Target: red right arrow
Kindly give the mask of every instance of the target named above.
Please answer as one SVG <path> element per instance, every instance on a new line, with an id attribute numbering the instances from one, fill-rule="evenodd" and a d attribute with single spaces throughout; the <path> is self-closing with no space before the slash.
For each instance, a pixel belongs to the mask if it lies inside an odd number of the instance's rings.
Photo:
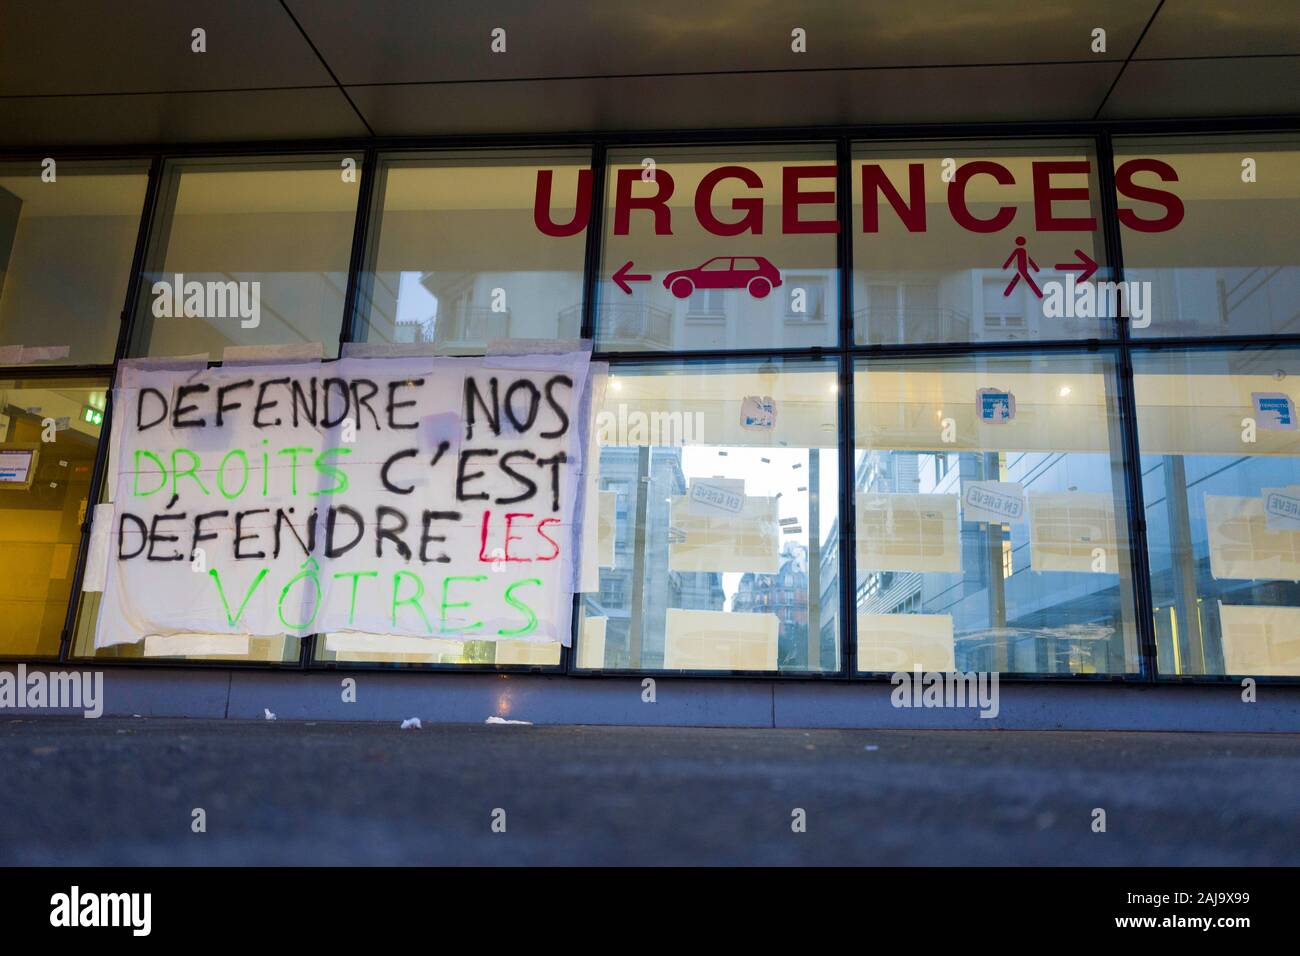
<path id="1" fill-rule="evenodd" d="M 1098 265 L 1093 259 L 1081 250 L 1077 249 L 1074 251 L 1079 263 L 1064 263 L 1056 264 L 1055 268 L 1060 271 L 1076 271 L 1080 272 L 1077 282 L 1085 282 L 1096 272 Z"/>
<path id="2" fill-rule="evenodd" d="M 652 277 L 648 274 L 631 274 L 629 271 L 634 264 L 630 260 L 612 275 L 612 279 L 625 293 L 630 295 L 633 291 L 628 282 L 639 281 L 649 281 Z"/>

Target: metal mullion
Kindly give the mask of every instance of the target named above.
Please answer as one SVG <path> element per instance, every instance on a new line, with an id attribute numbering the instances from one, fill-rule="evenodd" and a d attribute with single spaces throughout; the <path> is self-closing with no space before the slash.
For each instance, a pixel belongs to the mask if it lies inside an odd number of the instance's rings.
<path id="1" fill-rule="evenodd" d="M 590 206 L 584 257 L 583 293 L 580 338 L 594 340 L 602 259 L 604 210 L 606 201 L 605 190 L 607 151 L 605 145 L 597 143 L 591 147 L 591 189 Z"/>
<path id="2" fill-rule="evenodd" d="M 598 143 L 591 146 L 590 159 L 590 202 L 584 253 L 580 331 L 580 339 L 594 342 L 600 280 L 605 194 L 606 148 Z M 571 675 L 578 674 L 577 651 L 585 613 L 580 568 L 571 601 L 571 647 L 561 647 L 561 672 Z M 584 502 L 584 520 L 589 520 L 593 515 L 594 502 Z M 594 421 L 595 407 L 593 402 L 590 407 L 589 428 Z M 584 461 L 585 468 L 593 468 L 593 462 Z M 584 457 L 591 447 L 590 441 Z"/>
<path id="3" fill-rule="evenodd" d="M 833 347 L 816 347 L 815 348 L 721 349 L 664 351 L 629 351 L 593 352 L 592 360 L 623 364 L 642 364 L 703 363 L 720 360 L 757 361 L 776 359 L 815 359 L 832 357 L 840 351 Z"/>
<path id="4" fill-rule="evenodd" d="M 852 350 L 854 344 L 853 275 L 852 166 L 851 140 L 846 136 L 837 140 L 837 218 L 839 225 L 837 240 L 837 262 L 839 286 L 839 340 L 839 425 L 837 438 L 839 450 L 839 531 L 840 621 L 838 637 L 841 649 L 840 674 L 851 679 L 855 670 L 857 633 L 856 622 L 856 517 L 855 500 L 856 442 L 854 428 L 854 361 Z"/>
<path id="5" fill-rule="evenodd" d="M 515 148 L 639 144 L 652 140 L 668 144 L 774 142 L 847 137 L 851 140 L 1033 137 L 1038 136 L 1096 136 L 1108 133 L 1143 135 L 1214 134 L 1300 130 L 1300 115 L 1276 114 L 1251 117 L 1194 117 L 1190 118 L 904 124 L 850 124 L 798 127 L 749 127 L 726 130 L 710 128 L 655 130 L 574 131 L 522 134 L 461 134 L 325 138 L 304 140 L 156 143 L 145 147 L 73 144 L 33 147 L 11 147 L 3 151 L 3 158 L 30 159 L 56 154 L 74 158 L 117 158 L 150 157 L 159 152 L 179 157 L 351 151 L 370 148 L 381 150 L 427 150 L 453 148 Z"/>
<path id="6" fill-rule="evenodd" d="M 117 367 L 126 353 L 133 330 L 143 272 L 162 178 L 162 157 L 157 155 L 152 156 L 123 308 L 119 316 L 119 325 L 113 360 L 108 368 L 105 407 L 87 494 L 87 511 L 81 525 L 81 532 L 58 656 L 60 662 L 67 662 L 71 656 L 73 634 L 82 603 L 82 589 L 94 510 L 102 495 L 109 447 L 112 439 L 113 396 Z"/>
<path id="7" fill-rule="evenodd" d="M 361 167 L 361 179 L 354 220 L 354 229 L 349 262 L 349 269 L 339 335 L 339 355 L 344 344 L 358 341 L 357 332 L 366 317 L 362 315 L 362 301 L 370 299 L 368 287 L 362 295 L 363 276 L 372 264 L 367 261 L 369 250 L 369 230 L 373 215 L 378 218 L 380 211 L 372 208 L 377 179 L 380 175 L 377 150 L 367 149 L 363 155 Z"/>
<path id="8" fill-rule="evenodd" d="M 1121 451 L 1127 493 L 1130 554 L 1130 570 L 1133 585 L 1139 654 L 1139 672 L 1142 679 L 1155 682 L 1158 672 L 1146 520 L 1132 360 L 1130 348 L 1131 332 L 1127 318 L 1120 315 L 1117 319 L 1119 343 L 1117 367 L 1120 426 L 1123 444 Z M 1098 178 L 1106 259 L 1113 282 L 1124 282 L 1124 268 L 1114 175 L 1114 154 L 1110 133 L 1101 131 L 1096 140 Z"/>

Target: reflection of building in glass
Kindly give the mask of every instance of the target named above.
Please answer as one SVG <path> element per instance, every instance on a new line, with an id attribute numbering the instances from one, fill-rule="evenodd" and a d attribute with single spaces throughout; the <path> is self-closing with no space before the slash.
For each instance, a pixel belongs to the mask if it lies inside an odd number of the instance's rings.
<path id="1" fill-rule="evenodd" d="M 880 570 L 859 566 L 857 604 L 860 613 L 885 614 L 921 613 L 952 616 L 958 669 L 1037 672 L 1124 671 L 1126 658 L 1123 626 L 1118 612 L 1119 566 L 1098 574 L 1036 570 L 1032 565 L 1029 523 L 1004 524 L 963 520 L 959 532 L 961 573 Z M 861 456 L 856 472 L 856 492 L 959 495 L 970 481 L 1020 482 L 1026 495 L 1110 488 L 1110 465 L 1107 455 L 994 452 L 939 453 L 871 451 Z"/>
<path id="2" fill-rule="evenodd" d="M 546 315 L 547 305 L 571 302 L 574 280 L 571 273 L 528 272 L 524 273 L 496 272 L 423 272 L 399 276 L 389 273 L 378 273 L 372 295 L 371 329 L 399 343 L 428 343 L 450 352 L 481 350 L 491 341 L 508 338 L 556 337 L 577 332 L 578 306 L 570 305 Z M 407 275 L 419 276 L 416 284 L 404 281 Z"/>
<path id="3" fill-rule="evenodd" d="M 732 612 L 775 614 L 779 620 L 778 641 L 778 665 L 782 667 L 801 667 L 807 664 L 808 595 L 807 550 L 803 545 L 787 541 L 782 549 L 779 567 L 776 574 L 746 573 L 742 575 L 738 589 L 732 600 Z"/>
<path id="4" fill-rule="evenodd" d="M 725 599 L 720 572 L 672 572 L 667 564 L 670 533 L 668 498 L 685 494 L 687 488 L 679 447 L 602 447 L 600 461 L 600 489 L 617 493 L 615 532 L 615 568 L 601 568 L 599 593 L 584 595 L 587 614 L 607 616 L 605 667 L 662 667 L 667 609 L 722 610 Z"/>

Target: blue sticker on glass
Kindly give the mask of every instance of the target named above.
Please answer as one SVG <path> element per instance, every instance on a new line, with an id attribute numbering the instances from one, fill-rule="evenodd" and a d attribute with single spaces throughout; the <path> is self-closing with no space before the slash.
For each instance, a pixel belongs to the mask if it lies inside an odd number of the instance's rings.
<path id="1" fill-rule="evenodd" d="M 981 422 L 989 424 L 1001 424 L 1006 423 L 1014 419 L 1016 412 L 1016 406 L 1014 394 L 1006 390 L 991 388 L 979 388 L 977 392 L 976 405 L 978 417 Z"/>
<path id="2" fill-rule="evenodd" d="M 1251 395 L 1259 428 L 1267 430 L 1297 430 L 1297 424 L 1295 404 L 1289 396 L 1284 393 L 1251 392 Z"/>

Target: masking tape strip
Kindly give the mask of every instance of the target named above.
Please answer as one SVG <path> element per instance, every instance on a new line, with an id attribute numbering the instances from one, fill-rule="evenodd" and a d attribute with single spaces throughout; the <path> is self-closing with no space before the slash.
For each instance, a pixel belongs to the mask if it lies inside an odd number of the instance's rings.
<path id="1" fill-rule="evenodd" d="M 222 353 L 222 366 L 240 366 L 288 362 L 320 362 L 324 356 L 324 347 L 322 342 L 312 342 L 266 345 L 239 345 L 227 346 Z"/>
<path id="2" fill-rule="evenodd" d="M 96 504 L 93 510 L 91 529 L 82 586 L 82 592 L 102 592 L 106 584 L 112 530 L 116 519 L 114 506 L 111 502 Z"/>
<path id="3" fill-rule="evenodd" d="M 439 353 L 434 343 L 391 343 L 369 342 L 349 342 L 342 345 L 340 358 L 438 357 Z"/>
<path id="4" fill-rule="evenodd" d="M 69 358 L 71 350 L 70 345 L 31 346 L 14 345 L 0 347 L 0 366 L 12 366 L 30 364 L 47 361 L 56 361 Z"/>
<path id="5" fill-rule="evenodd" d="M 118 381 L 122 376 L 122 371 L 130 369 L 138 369 L 154 371 L 194 371 L 206 369 L 208 365 L 208 356 L 205 352 L 181 356 L 144 357 L 123 359 L 118 364 Z"/>
<path id="6" fill-rule="evenodd" d="M 428 638 L 393 635 L 385 635 L 357 632 L 339 632 L 325 634 L 326 650 L 336 653 L 386 653 L 430 655 L 463 653 L 463 642 L 437 638 Z"/>
<path id="7" fill-rule="evenodd" d="M 249 638 L 245 635 L 215 635 L 182 633 L 171 635 L 147 635 L 143 647 L 143 657 L 203 656 L 228 655 L 248 656 L 249 651 Z"/>
<path id="8" fill-rule="evenodd" d="M 497 339 L 488 343 L 482 362 L 485 368 L 548 369 L 553 367 L 556 358 L 583 352 L 591 353 L 593 345 L 591 339 L 552 340 L 530 339 Z"/>

